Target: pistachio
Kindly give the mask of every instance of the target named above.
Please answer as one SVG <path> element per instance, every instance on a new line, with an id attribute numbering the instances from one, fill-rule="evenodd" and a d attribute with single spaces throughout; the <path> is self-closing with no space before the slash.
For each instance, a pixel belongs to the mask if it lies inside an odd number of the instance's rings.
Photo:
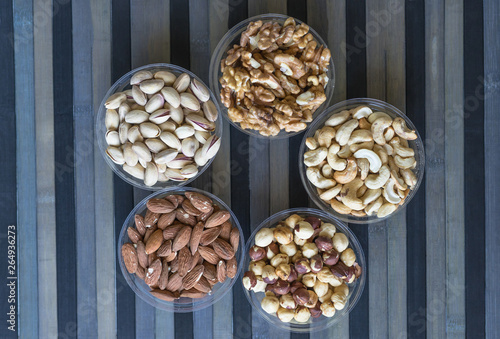
<path id="1" fill-rule="evenodd" d="M 159 71 L 154 74 L 154 78 L 156 79 L 160 79 L 164 81 L 165 86 L 170 86 L 175 82 L 176 78 L 176 77 L 173 73 L 166 71 Z"/>
<path id="2" fill-rule="evenodd" d="M 187 73 L 183 73 L 178 77 L 177 78 L 173 84 L 173 86 L 179 93 L 183 92 L 189 87 L 190 83 L 190 77 Z"/>
<path id="3" fill-rule="evenodd" d="M 187 92 L 184 92 L 180 94 L 180 100 L 181 106 L 193 111 L 198 111 L 200 108 L 200 104 L 197 98 L 192 94 Z"/>
<path id="4" fill-rule="evenodd" d="M 172 149 L 168 149 L 164 150 L 155 155 L 155 162 L 158 164 L 166 164 L 175 159 L 178 154 L 178 152 Z"/>
<path id="5" fill-rule="evenodd" d="M 162 132 L 160 135 L 160 139 L 168 146 L 179 151 L 181 150 L 181 143 L 179 139 L 173 133 L 167 132 Z"/>
<path id="6" fill-rule="evenodd" d="M 167 168 L 164 174 L 168 179 L 176 181 L 184 181 L 187 179 L 179 172 L 181 171 L 177 169 Z"/>
<path id="7" fill-rule="evenodd" d="M 180 139 L 184 139 L 194 135 L 195 131 L 193 127 L 188 125 L 183 125 L 181 126 L 174 131 L 175 135 Z"/>
<path id="8" fill-rule="evenodd" d="M 185 156 L 190 157 L 194 157 L 195 153 L 199 147 L 199 143 L 195 138 L 191 137 L 185 139 L 183 139 L 181 144 L 182 152 Z"/>
<path id="9" fill-rule="evenodd" d="M 144 142 L 151 152 L 156 154 L 166 149 L 167 147 L 160 139 L 156 138 L 149 138 L 151 139 L 146 139 Z"/>
<path id="10" fill-rule="evenodd" d="M 211 136 L 209 132 L 205 132 L 197 130 L 196 130 L 194 135 L 197 140 L 198 140 L 200 144 L 205 144 L 207 140 Z"/>
<path id="11" fill-rule="evenodd" d="M 197 175 L 198 173 L 198 169 L 196 165 L 186 165 L 188 166 L 184 166 L 181 170 L 180 168 L 180 174 L 185 178 L 191 178 Z"/>
<path id="12" fill-rule="evenodd" d="M 126 113 L 128 113 L 131 109 L 129 105 L 125 102 L 123 102 L 120 106 L 118 110 L 119 115 L 119 119 L 120 123 L 124 121 Z"/>
<path id="13" fill-rule="evenodd" d="M 105 137 L 106 141 L 109 146 L 119 146 L 121 145 L 119 135 L 117 131 L 115 130 L 108 130 L 105 135 Z"/>
<path id="14" fill-rule="evenodd" d="M 158 125 L 160 125 L 162 124 L 167 121 L 170 117 L 170 110 L 163 108 L 162 108 L 153 112 L 149 117 L 149 121 L 150 121 Z M 160 129 L 162 129 L 161 126 L 160 127 Z"/>
<path id="15" fill-rule="evenodd" d="M 120 124 L 118 130 L 119 135 L 119 139 L 121 144 L 125 144 L 127 142 L 128 138 L 128 132 L 131 125 L 128 123 L 124 122 Z"/>
<path id="16" fill-rule="evenodd" d="M 176 123 L 179 125 L 180 125 L 183 123 L 184 119 L 184 113 L 181 107 L 178 107 L 176 108 L 166 103 L 164 107 L 170 109 L 171 119 Z"/>
<path id="17" fill-rule="evenodd" d="M 155 94 L 149 99 L 145 106 L 145 108 L 146 112 L 151 113 L 163 107 L 165 101 L 162 95 L 160 94 Z"/>
<path id="18" fill-rule="evenodd" d="M 146 167 L 144 179 L 144 184 L 147 186 L 153 186 L 158 180 L 158 171 L 156 165 L 152 162 L 148 162 Z"/>
<path id="19" fill-rule="evenodd" d="M 141 133 L 141 135 L 145 138 L 152 138 L 159 137 L 161 133 L 161 131 L 159 127 L 155 124 L 148 122 L 144 122 L 139 125 L 139 129 Z"/>
<path id="20" fill-rule="evenodd" d="M 145 122 L 149 119 L 149 114 L 144 111 L 140 110 L 132 110 L 126 114 L 125 119 L 126 122 L 132 124 L 139 124 Z"/>
<path id="21" fill-rule="evenodd" d="M 193 126 L 194 130 L 205 132 L 210 131 L 214 131 L 215 127 L 214 123 L 210 122 L 203 117 L 197 114 L 192 113 L 192 114 L 187 115 L 185 119 L 187 123 L 188 123 Z"/>
<path id="22" fill-rule="evenodd" d="M 134 165 L 136 166 L 131 166 L 125 163 L 123 166 L 124 171 L 128 173 L 134 177 L 141 180 L 144 180 L 144 168 L 139 164 Z"/>
<path id="23" fill-rule="evenodd" d="M 174 159 L 167 163 L 167 166 L 170 168 L 178 169 L 182 169 L 183 167 L 188 165 L 192 163 L 192 158 L 190 157 L 186 157 L 186 156 L 182 154 L 178 154 Z"/>
<path id="24" fill-rule="evenodd" d="M 164 85 L 164 81 L 160 79 L 155 79 L 153 80 L 148 80 L 141 82 L 139 86 L 140 86 L 141 91 L 147 94 L 154 94 L 161 90 L 161 89 Z"/>
<path id="25" fill-rule="evenodd" d="M 202 150 L 200 147 L 195 153 L 194 159 L 197 165 L 200 166 L 204 166 L 208 161 L 208 160 L 204 155 L 202 152 Z"/>
<path id="26" fill-rule="evenodd" d="M 120 148 L 112 146 L 110 146 L 106 149 L 106 153 L 113 162 L 120 165 L 123 165 L 125 162 L 122 150 Z"/>
<path id="27" fill-rule="evenodd" d="M 136 85 L 135 85 L 133 86 L 132 87 L 132 92 L 133 100 L 138 104 L 142 106 L 146 105 L 147 101 L 147 97 L 145 93 Z"/>
<path id="28" fill-rule="evenodd" d="M 105 119 L 105 125 L 107 130 L 115 130 L 118 128 L 120 120 L 119 118 L 119 114 L 117 113 L 115 109 L 108 109 L 106 110 Z"/>
<path id="29" fill-rule="evenodd" d="M 202 149 L 202 153 L 205 158 L 210 159 L 214 157 L 217 153 L 220 147 L 221 142 L 219 137 L 215 135 L 212 135 L 203 146 Z"/>
<path id="30" fill-rule="evenodd" d="M 137 154 L 138 157 L 146 162 L 150 162 L 152 160 L 152 156 L 151 153 L 148 148 L 144 143 L 137 141 L 132 146 L 133 151 Z"/>
<path id="31" fill-rule="evenodd" d="M 144 70 L 136 73 L 131 77 L 130 84 L 132 85 L 136 85 L 140 83 L 145 80 L 148 80 L 153 78 L 153 74 L 149 71 Z"/>
<path id="32" fill-rule="evenodd" d="M 125 94 L 121 92 L 119 92 L 114 94 L 109 97 L 108 98 L 105 103 L 105 107 L 109 109 L 115 109 L 119 108 L 120 104 L 126 100 L 127 98 Z"/>
<path id="33" fill-rule="evenodd" d="M 217 120 L 218 116 L 217 108 L 216 107 L 214 103 L 210 100 L 203 103 L 203 111 L 205 116 L 209 121 L 214 122 Z"/>
<path id="34" fill-rule="evenodd" d="M 125 162 L 128 166 L 132 167 L 136 166 L 138 162 L 138 158 L 137 154 L 133 151 L 132 146 L 133 145 L 129 142 L 128 142 L 124 144 L 123 149 L 124 158 Z"/>
<path id="35" fill-rule="evenodd" d="M 171 132 L 175 131 L 175 130 L 177 126 L 175 122 L 171 121 L 167 121 L 159 125 L 160 129 L 163 131 Z"/>
<path id="36" fill-rule="evenodd" d="M 206 102 L 210 98 L 210 94 L 208 90 L 201 82 L 194 78 L 193 78 L 190 85 L 190 88 L 194 95 L 202 102 Z"/>
<path id="37" fill-rule="evenodd" d="M 132 143 L 134 143 L 137 141 L 143 141 L 143 138 L 139 130 L 139 126 L 136 125 L 129 128 L 127 135 L 128 140 Z"/>
<path id="38" fill-rule="evenodd" d="M 166 102 L 170 104 L 172 107 L 177 108 L 180 106 L 181 102 L 180 96 L 179 94 L 174 88 L 170 87 L 165 87 L 161 89 L 161 93 L 163 96 Z"/>

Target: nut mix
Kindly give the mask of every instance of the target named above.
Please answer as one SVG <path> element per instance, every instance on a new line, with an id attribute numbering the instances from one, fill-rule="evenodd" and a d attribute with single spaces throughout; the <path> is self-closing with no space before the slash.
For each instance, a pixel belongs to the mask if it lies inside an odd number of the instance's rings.
<path id="1" fill-rule="evenodd" d="M 375 215 L 381 219 L 397 210 L 398 206 L 403 204 L 409 193 L 417 183 L 417 178 L 413 170 L 417 164 L 414 150 L 408 146 L 408 140 L 415 140 L 417 136 L 416 132 L 408 129 L 404 120 L 400 117 L 394 118 L 383 112 L 373 112 L 368 106 L 359 106 L 350 110 L 345 110 L 332 115 L 325 123 L 323 127 L 315 132 L 314 136 L 306 139 L 306 145 L 309 150 L 304 155 L 304 163 L 307 167 L 306 174 L 307 178 L 317 189 L 320 198 L 331 205 L 336 212 L 356 216 Z"/>
<path id="2" fill-rule="evenodd" d="M 211 293 L 212 287 L 219 282 L 223 283 L 228 278 L 234 278 L 237 273 L 237 261 L 235 255 L 238 249 L 240 235 L 238 229 L 232 226 L 230 219 L 230 212 L 222 210 L 207 197 L 199 193 L 186 191 L 185 195 L 170 195 L 160 199 L 154 198 L 148 201 L 145 215 L 135 215 L 135 227 L 129 227 L 127 231 L 130 242 L 123 244 L 121 251 L 127 272 L 135 274 L 144 281 L 151 289 L 150 293 L 161 300 L 173 301 L 181 297 L 200 298 Z"/>
<path id="3" fill-rule="evenodd" d="M 326 223 L 315 217 L 303 217 L 293 214 L 273 228 L 262 228 L 255 234 L 255 245 L 249 249 L 250 265 L 242 280 L 245 288 L 256 293 L 264 291 L 265 295 L 260 304 L 265 312 L 276 315 L 283 322 L 295 321 L 301 323 L 307 322 L 311 317 L 317 318 L 323 315 L 327 317 L 333 317 L 336 310 L 343 309 L 348 300 L 349 292 L 348 284 L 352 284 L 361 274 L 361 267 L 357 264 L 355 252 L 349 247 L 349 241 L 346 235 L 336 231 L 336 227 L 330 223 Z"/>
<path id="4" fill-rule="evenodd" d="M 220 138 L 213 133 L 218 115 L 216 107 L 210 99 L 209 90 L 196 79 L 191 77 L 186 73 L 177 76 L 167 71 L 152 72 L 144 70 L 134 74 L 130 81 L 131 89 L 111 95 L 106 101 L 105 125 L 107 130 L 105 138 L 108 145 L 106 153 L 113 162 L 122 166 L 125 171 L 134 177 L 143 180 L 146 186 L 154 186 L 157 182 L 176 181 L 185 181 L 197 175 L 199 166 L 203 166 L 215 156 L 220 146 Z"/>
<path id="5" fill-rule="evenodd" d="M 277 22 L 251 22 L 241 36 L 239 45 L 235 45 L 227 53 L 227 57 L 221 61 L 221 101 L 228 109 L 228 116 L 234 123 L 239 123 L 241 128 L 257 130 L 262 136 L 275 136 L 283 129 L 287 132 L 296 132 L 304 130 L 316 109 L 326 100 L 325 88 L 329 80 L 327 74 L 331 55 L 329 49 L 315 41 L 306 24 L 297 25 L 294 19 L 290 17 L 282 25 Z"/>

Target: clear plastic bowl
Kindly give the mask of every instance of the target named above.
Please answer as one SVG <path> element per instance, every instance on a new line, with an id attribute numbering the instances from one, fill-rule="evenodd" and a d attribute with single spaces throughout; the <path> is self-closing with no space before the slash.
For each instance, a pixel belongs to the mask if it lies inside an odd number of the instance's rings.
<path id="1" fill-rule="evenodd" d="M 365 257 L 361 246 L 358 240 L 352 231 L 343 223 L 331 215 L 320 210 L 309 208 L 293 208 L 276 213 L 261 223 L 252 233 L 246 244 L 244 266 L 247 271 L 251 260 L 248 253 L 250 248 L 254 245 L 255 235 L 261 228 L 265 227 L 269 228 L 274 227 L 281 221 L 293 214 L 297 214 L 303 217 L 312 216 L 319 218 L 323 221 L 331 223 L 335 225 L 338 232 L 344 233 L 347 237 L 349 241 L 349 247 L 352 248 L 356 256 L 356 262 L 362 267 L 362 274 L 355 282 L 349 285 L 349 293 L 348 300 L 343 310 L 337 310 L 334 316 L 330 318 L 323 316 L 316 318 L 312 318 L 306 323 L 299 323 L 294 320 L 289 323 L 280 321 L 276 315 L 266 313 L 261 306 L 261 301 L 265 295 L 264 291 L 256 293 L 247 290 L 243 287 L 246 296 L 253 309 L 261 316 L 274 326 L 278 327 L 285 330 L 298 333 L 313 332 L 323 330 L 337 323 L 344 317 L 348 315 L 358 302 L 363 292 L 365 286 L 367 273 Z"/>
<path id="2" fill-rule="evenodd" d="M 243 253 L 245 244 L 243 232 L 239 223 L 235 215 L 227 205 L 220 199 L 214 195 L 205 191 L 189 187 L 184 187 L 180 188 L 172 188 L 153 193 L 141 201 L 130 213 L 124 223 L 121 230 L 118 241 L 117 253 L 122 274 L 130 287 L 139 297 L 149 304 L 155 307 L 166 311 L 183 313 L 201 310 L 214 304 L 227 294 L 238 279 L 242 268 L 244 257 Z M 235 256 L 238 264 L 237 274 L 233 279 L 228 278 L 222 283 L 214 284 L 211 294 L 199 299 L 181 298 L 173 302 L 168 302 L 157 298 L 149 293 L 150 289 L 148 285 L 141 279 L 134 274 L 130 274 L 126 269 L 123 258 L 121 254 L 121 248 L 124 243 L 129 242 L 126 228 L 135 226 L 134 216 L 137 214 L 145 215 L 147 200 L 154 198 L 162 198 L 168 195 L 177 194 L 184 195 L 185 192 L 196 192 L 207 196 L 211 198 L 215 204 L 230 212 L 231 216 L 230 220 L 233 226 L 239 230 L 240 234 L 240 242 Z"/>
<path id="3" fill-rule="evenodd" d="M 194 180 L 204 172 L 210 165 L 215 157 L 211 158 L 204 166 L 198 167 L 198 175 L 181 182 L 177 181 L 158 182 L 152 186 L 146 186 L 143 181 L 130 175 L 130 174 L 123 170 L 122 165 L 115 164 L 106 154 L 107 143 L 105 139 L 106 128 L 105 125 L 105 117 L 106 109 L 104 105 L 108 97 L 117 92 L 120 92 L 131 88 L 130 81 L 131 77 L 140 70 L 147 70 L 152 72 L 161 71 L 168 71 L 178 76 L 183 73 L 189 74 L 191 78 L 194 78 L 203 84 L 210 91 L 210 99 L 215 104 L 218 114 L 218 118 L 215 123 L 215 131 L 211 133 L 221 137 L 222 133 L 221 111 L 217 99 L 207 85 L 201 79 L 191 72 L 181 67 L 175 65 L 163 63 L 157 63 L 143 66 L 132 70 L 123 76 L 113 84 L 106 94 L 101 104 L 95 117 L 95 135 L 97 139 L 100 151 L 106 162 L 119 177 L 128 183 L 142 189 L 149 190 L 158 190 L 170 187 L 180 187 L 188 184 Z"/>
<path id="4" fill-rule="evenodd" d="M 249 23 L 260 20 L 264 22 L 273 21 L 283 24 L 289 16 L 278 14 L 264 14 L 249 18 L 239 23 L 233 27 L 225 34 L 216 47 L 212 55 L 210 66 L 210 88 L 216 95 L 218 104 L 224 116 L 232 126 L 249 135 L 266 139 L 279 139 L 288 138 L 305 131 L 293 132 L 286 132 L 282 129 L 278 135 L 266 137 L 262 135 L 256 130 L 245 129 L 241 128 L 239 123 L 232 122 L 228 115 L 228 110 L 222 103 L 220 99 L 220 94 L 221 86 L 219 80 L 222 75 L 220 68 L 221 60 L 226 57 L 226 52 L 233 47 L 234 44 L 239 44 L 241 33 L 246 30 Z M 313 114 L 313 120 L 328 106 L 333 94 L 335 82 L 334 62 L 331 57 L 329 68 L 327 73 L 329 80 L 325 90 L 326 100 Z M 318 45 L 328 46 L 318 33 L 310 27 L 309 31 L 313 36 Z M 294 18 L 298 25 L 304 22 Z"/>
<path id="5" fill-rule="evenodd" d="M 415 195 L 422 181 L 425 167 L 425 161 L 424 146 L 422 140 L 415 127 L 408 117 L 395 107 L 385 102 L 376 99 L 366 98 L 354 98 L 336 104 L 326 109 L 311 125 L 305 134 L 299 150 L 299 169 L 302 182 L 309 196 L 315 203 L 319 207 L 325 211 L 346 222 L 360 224 L 372 223 L 381 221 L 391 217 L 403 209 L 412 199 Z M 356 107 L 360 105 L 365 105 L 369 107 L 374 111 L 379 111 L 384 112 L 394 118 L 399 117 L 404 119 L 408 128 L 416 131 L 418 137 L 414 140 L 408 140 L 409 146 L 414 149 L 417 163 L 416 168 L 413 170 L 417 177 L 417 183 L 404 202 L 395 212 L 379 219 L 376 215 L 360 217 L 349 215 L 341 214 L 333 210 L 329 204 L 320 198 L 316 188 L 308 179 L 306 175 L 306 166 L 303 161 L 304 155 L 306 148 L 305 142 L 307 137 L 312 137 L 317 130 L 323 127 L 325 122 L 330 116 L 343 110 L 348 110 Z"/>

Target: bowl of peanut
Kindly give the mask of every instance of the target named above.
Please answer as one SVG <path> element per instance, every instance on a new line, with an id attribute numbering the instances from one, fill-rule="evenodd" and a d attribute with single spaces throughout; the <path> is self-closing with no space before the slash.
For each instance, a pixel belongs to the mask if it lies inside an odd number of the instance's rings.
<path id="1" fill-rule="evenodd" d="M 293 332 L 312 332 L 322 330 L 335 324 L 352 310 L 362 295 L 366 279 L 366 264 L 363 251 L 357 238 L 347 226 L 326 212 L 309 208 L 295 208 L 282 211 L 270 217 L 256 228 L 247 242 L 245 250 L 244 273 L 242 282 L 246 296 L 255 311 L 275 326 Z"/>
<path id="2" fill-rule="evenodd" d="M 383 101 L 367 98 L 358 98 L 341 102 L 326 109 L 311 125 L 305 135 L 299 151 L 299 168 L 302 181 L 311 199 L 322 209 L 349 223 L 368 223 L 377 222 L 388 218 L 404 208 L 415 195 L 422 181 L 425 165 L 424 145 L 421 138 L 412 122 L 397 108 Z"/>
<path id="3" fill-rule="evenodd" d="M 284 15 L 274 14 L 266 14 L 253 17 L 241 22 L 228 31 L 218 44 L 212 56 L 210 66 L 210 87 L 216 96 L 223 113 L 231 125 L 249 135 L 274 139 L 287 138 L 305 130 L 310 122 L 327 106 L 333 94 L 334 86 L 334 66 L 330 52 L 323 39 L 311 28 L 301 21 Z"/>

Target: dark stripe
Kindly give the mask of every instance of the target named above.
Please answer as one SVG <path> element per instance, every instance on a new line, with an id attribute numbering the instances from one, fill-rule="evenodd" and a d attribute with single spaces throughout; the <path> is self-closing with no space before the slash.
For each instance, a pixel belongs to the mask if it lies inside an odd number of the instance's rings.
<path id="1" fill-rule="evenodd" d="M 302 0 L 288 0 L 287 3 L 287 14 L 290 16 L 305 22 L 307 21 L 307 2 Z"/>
<path id="2" fill-rule="evenodd" d="M 16 176 L 16 131 L 15 98 L 14 51 L 13 10 L 11 1 L 5 1 L 0 4 L 0 31 L 4 33 L 0 35 L 0 43 L 2 47 L 0 51 L 0 72 L 3 76 L 5 92 L 0 100 L 0 115 L 2 119 L 0 126 L 0 135 L 2 135 L 0 146 L 3 151 L 0 154 L 0 165 L 1 171 L 0 180 L 1 190 L 0 197 L 2 228 L 0 235 L 0 251 L 5 255 L 3 260 L 0 260 L 0 272 L 4 273 L 1 280 L 0 295 L 2 302 L 1 312 L 5 318 L 0 329 L 0 338 L 17 338 L 18 328 L 18 308 L 17 297 L 14 304 L 8 304 L 8 299 L 10 288 L 7 284 L 11 282 L 5 278 L 9 275 L 8 260 L 13 259 L 17 262 L 17 258 L 7 258 L 9 242 L 15 241 L 13 237 L 17 232 L 9 233 L 8 224 L 17 227 Z M 15 306 L 14 314 L 15 324 L 15 331 L 10 331 L 7 327 L 13 325 L 6 322 L 10 317 L 6 314 L 10 312 L 10 305 Z M 19 295 L 18 289 L 15 296 Z M 17 275 L 16 269 L 13 274 Z M 30 43 L 28 39 L 25 43 Z M 13 280 L 16 285 L 17 281 Z"/>
<path id="3" fill-rule="evenodd" d="M 171 63 L 188 69 L 190 68 L 190 45 L 189 22 L 189 1 L 175 0 L 170 2 L 170 27 L 171 33 L 170 37 L 171 51 L 171 55 L 170 57 Z M 184 338 L 193 338 L 193 313 L 176 313 L 174 317 L 176 337 L 177 336 Z"/>
<path id="4" fill-rule="evenodd" d="M 465 109 L 464 124 L 464 160 L 465 166 L 464 170 L 465 202 L 465 243 L 466 329 L 467 338 L 485 338 L 485 206 L 484 153 L 484 63 L 483 14 L 483 3 L 478 1 L 464 0 L 464 45 L 468 48 L 464 48 L 464 105 Z"/>
<path id="5" fill-rule="evenodd" d="M 407 208 L 407 303 L 407 329 L 409 338 L 426 338 L 426 323 L 425 319 L 426 301 L 426 228 L 425 195 L 425 182 L 423 182 L 415 196 Z M 415 125 L 424 141 L 425 139 L 425 24 L 424 2 L 406 2 L 405 13 L 405 26 L 406 41 L 411 43 L 406 43 L 406 112 L 408 116 Z"/>
<path id="6" fill-rule="evenodd" d="M 130 4 L 129 0 L 124 1 L 112 0 L 112 82 L 117 80 L 131 69 L 131 65 Z M 134 338 L 136 333 L 135 324 L 135 295 L 125 280 L 120 270 L 117 256 L 116 267 L 116 280 L 117 330 L 117 338 Z M 124 181 L 116 175 L 114 175 L 114 193 L 115 233 L 116 245 L 118 242 L 118 238 L 125 219 L 134 206 L 133 193 L 133 187 Z"/>
<path id="7" fill-rule="evenodd" d="M 58 14 L 53 16 L 53 68 L 54 90 L 54 116 L 55 158 L 56 232 L 57 250 L 57 284 L 58 326 L 59 334 L 65 337 L 76 337 L 77 331 L 77 293 L 75 249 L 76 245 L 75 223 L 74 152 L 73 107 L 73 77 L 72 24 L 72 3 L 61 5 L 55 2 L 53 10 Z"/>
<path id="8" fill-rule="evenodd" d="M 365 97 L 367 93 L 366 62 L 365 8 L 366 8 L 365 0 L 360 1 L 346 1 L 346 55 L 347 67 L 346 71 L 347 81 L 347 98 Z M 368 274 L 364 292 L 356 307 L 351 312 L 349 316 L 349 330 L 351 338 L 360 338 L 367 337 L 369 332 L 369 281 Z M 349 224 L 350 228 L 358 238 L 364 251 L 365 258 L 369 258 L 368 247 L 368 227 L 364 225 Z"/>

